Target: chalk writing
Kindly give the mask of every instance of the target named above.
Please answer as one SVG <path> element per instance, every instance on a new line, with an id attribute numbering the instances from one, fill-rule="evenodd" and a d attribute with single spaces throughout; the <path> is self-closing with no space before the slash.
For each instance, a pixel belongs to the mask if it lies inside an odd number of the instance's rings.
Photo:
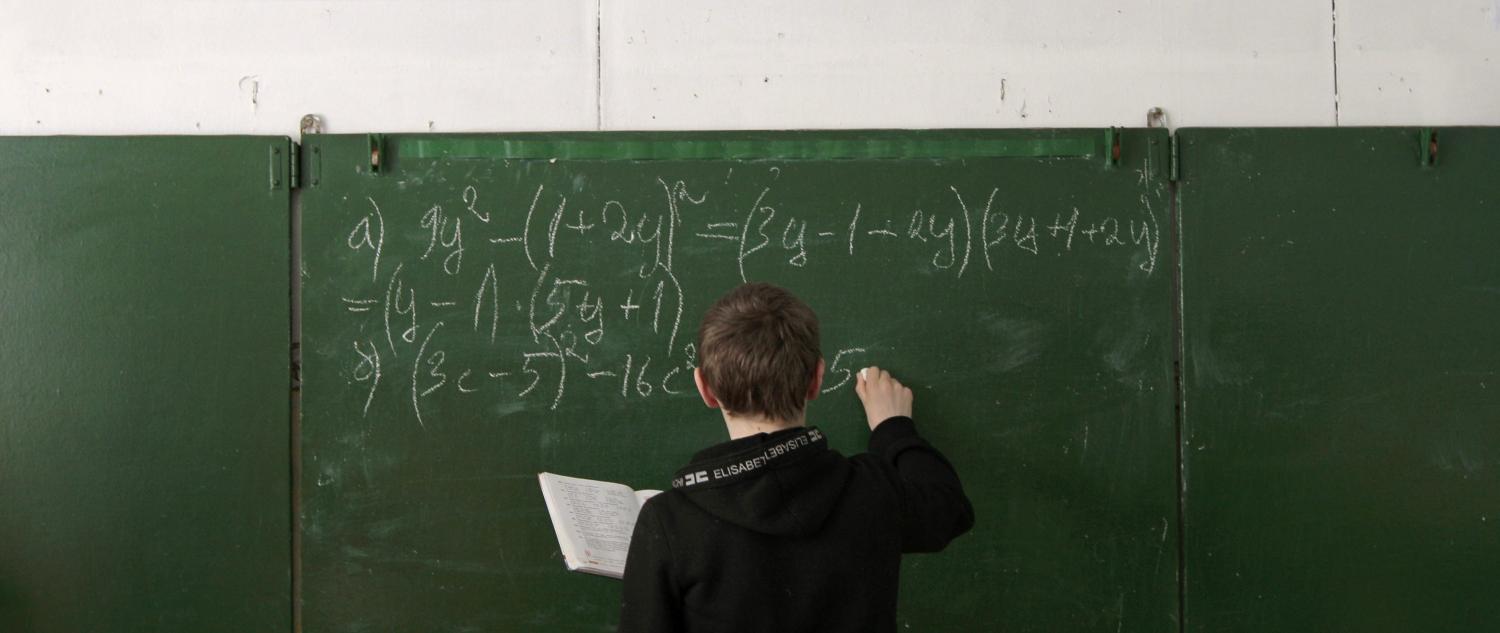
<path id="1" fill-rule="evenodd" d="M 584 187 L 518 181 L 507 184 L 462 183 L 444 199 L 366 199 L 338 233 L 339 252 L 360 274 L 331 301 L 353 334 L 340 343 L 345 376 L 360 390 L 359 413 L 366 417 L 377 401 L 392 399 L 423 429 L 432 421 L 433 407 L 457 398 L 498 405 L 520 402 L 557 410 L 578 390 L 632 402 L 692 396 L 696 348 L 682 330 L 685 309 L 714 297 L 688 297 L 676 261 L 690 247 L 695 266 L 721 266 L 719 272 L 749 282 L 752 271 L 779 270 L 794 278 L 844 259 L 955 279 L 995 273 L 1030 258 L 1074 256 L 1082 251 L 1120 251 L 1126 275 L 1153 275 L 1160 255 L 1160 221 L 1148 195 L 1141 195 L 1140 206 L 1123 212 L 1073 205 L 1041 211 L 1008 204 L 1000 186 L 940 186 L 920 197 L 920 206 L 882 198 L 821 201 L 813 209 L 791 195 L 781 167 L 769 165 L 738 186 L 739 196 L 719 195 L 716 188 L 730 186 L 734 168 L 710 185 L 662 176 L 640 184 L 646 196 L 594 195 Z M 853 373 L 868 361 L 875 342 L 856 342 L 859 346 L 831 350 L 821 393 L 853 388 Z M 607 279 L 580 271 L 579 252 L 592 262 L 607 261 L 613 270 Z M 439 287 L 418 280 L 450 280 Z"/>

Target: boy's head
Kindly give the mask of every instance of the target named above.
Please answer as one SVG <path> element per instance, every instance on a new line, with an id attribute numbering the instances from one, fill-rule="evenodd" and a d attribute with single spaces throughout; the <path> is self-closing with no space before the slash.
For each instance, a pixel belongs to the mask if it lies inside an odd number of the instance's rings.
<path id="1" fill-rule="evenodd" d="M 799 418 L 808 400 L 816 396 L 822 373 L 818 320 L 812 309 L 785 289 L 767 283 L 747 283 L 734 289 L 715 302 L 705 314 L 699 329 L 698 342 L 700 390 L 708 406 L 719 406 L 732 415 L 743 417 L 761 416 L 783 421 Z"/>

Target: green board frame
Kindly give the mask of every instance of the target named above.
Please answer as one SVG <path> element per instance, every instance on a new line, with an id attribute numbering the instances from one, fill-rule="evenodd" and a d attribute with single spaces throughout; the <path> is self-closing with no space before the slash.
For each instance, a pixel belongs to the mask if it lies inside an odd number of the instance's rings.
<path id="1" fill-rule="evenodd" d="M 290 141 L 284 137 L 0 137 L 0 442 L 0 630 L 38 632 L 115 631 L 288 631 L 292 628 L 290 436 Z"/>
<path id="2" fill-rule="evenodd" d="M 1186 631 L 1500 630 L 1500 411 L 1500 261 L 1493 237 L 1500 231 L 1500 128 L 1460 128 L 1357 128 L 1349 129 L 1186 129 L 1179 131 L 1183 282 Z"/>
<path id="3" fill-rule="evenodd" d="M 1165 129 L 400 135 L 316 135 L 303 138 L 303 242 L 302 605 L 307 630 L 598 630 L 612 625 L 618 606 L 618 581 L 565 572 L 534 476 L 542 470 L 658 488 L 693 451 L 723 439 L 722 424 L 691 394 L 690 370 L 697 317 L 713 298 L 742 280 L 768 280 L 798 291 L 822 316 L 830 388 L 809 410 L 838 451 L 858 452 L 867 436 L 846 372 L 862 363 L 881 363 L 916 386 L 918 425 L 957 465 L 978 511 L 977 528 L 938 556 L 909 556 L 904 565 L 900 622 L 915 629 L 1158 631 L 1174 627 L 1177 607 L 1168 140 Z M 606 316 L 600 335 L 587 304 L 603 296 Z"/>

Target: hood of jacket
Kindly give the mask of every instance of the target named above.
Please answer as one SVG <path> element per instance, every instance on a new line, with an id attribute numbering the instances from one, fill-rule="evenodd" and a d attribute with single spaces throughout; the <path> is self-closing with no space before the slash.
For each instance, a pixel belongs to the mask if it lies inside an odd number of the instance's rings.
<path id="1" fill-rule="evenodd" d="M 688 500 L 714 517 L 759 533 L 780 536 L 794 535 L 803 536 L 818 532 L 840 498 L 851 475 L 851 466 L 843 456 L 829 449 L 821 431 L 812 427 L 798 427 L 769 434 L 762 433 L 719 444 L 697 453 L 689 465 L 678 471 L 672 482 L 673 489 L 682 492 Z"/>

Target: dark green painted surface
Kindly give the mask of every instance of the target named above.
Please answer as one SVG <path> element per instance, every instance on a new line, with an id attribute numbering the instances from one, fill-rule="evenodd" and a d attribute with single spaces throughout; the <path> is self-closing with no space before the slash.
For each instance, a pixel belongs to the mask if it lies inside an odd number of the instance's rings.
<path id="1" fill-rule="evenodd" d="M 270 148 L 289 152 L 284 138 L 0 138 L 0 483 L 0 631 L 286 631 L 291 627 L 288 355 L 288 189 L 270 189 Z"/>
<path id="2" fill-rule="evenodd" d="M 314 136 L 304 143 L 304 238 L 303 605 L 308 631 L 411 630 L 599 631 L 613 627 L 619 582 L 565 571 L 534 478 L 542 470 L 660 488 L 693 451 L 725 437 L 721 421 L 692 395 L 690 342 L 707 303 L 743 279 L 773 281 L 800 293 L 821 314 L 830 388 L 809 410 L 842 452 L 859 451 L 868 435 L 846 372 L 872 362 L 889 367 L 915 388 L 918 424 L 956 463 L 976 504 L 978 525 L 943 554 L 906 559 L 899 619 L 914 630 L 1159 631 L 1172 629 L 1177 612 L 1174 456 L 1165 132 L 1127 130 L 1120 167 L 1104 168 L 1104 130 L 1061 131 L 386 136 L 381 174 L 371 175 L 365 136 Z M 798 159 L 712 158 L 747 147 L 791 147 Z M 596 159 L 504 159 L 497 156 L 541 146 Z M 638 150 L 657 160 L 626 160 Z M 598 154 L 618 142 L 622 155 Z M 999 156 L 969 156 L 976 146 Z"/>
<path id="3" fill-rule="evenodd" d="M 1419 168 L 1417 129 L 1183 130 L 1181 140 L 1184 295 L 1187 621 L 1191 631 L 1500 631 L 1500 389 L 1500 157 L 1500 129 L 1440 129 L 1437 167 Z"/>

